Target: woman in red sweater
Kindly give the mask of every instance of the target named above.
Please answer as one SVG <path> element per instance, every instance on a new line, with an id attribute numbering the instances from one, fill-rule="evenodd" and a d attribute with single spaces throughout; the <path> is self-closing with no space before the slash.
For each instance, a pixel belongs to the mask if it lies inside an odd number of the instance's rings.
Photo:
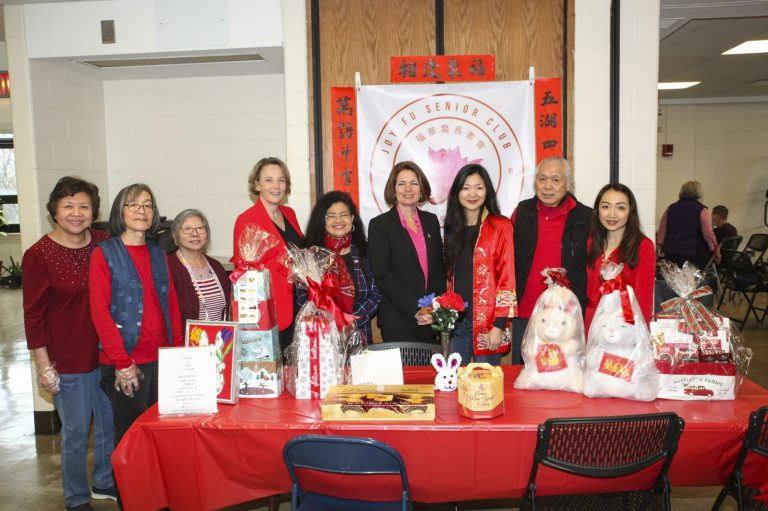
<path id="1" fill-rule="evenodd" d="M 119 191 L 112 206 L 109 221 L 109 228 L 114 237 L 100 243 L 90 257 L 89 294 L 92 320 L 100 342 L 101 385 L 109 394 L 114 413 L 115 445 L 119 442 L 134 420 L 158 400 L 158 359 L 160 346 L 182 346 L 180 310 L 165 251 L 146 237 L 155 231 L 159 222 L 159 212 L 152 192 L 146 184 L 132 184 Z"/>
<path id="2" fill-rule="evenodd" d="M 100 373 L 98 359 L 98 338 L 91 321 L 88 297 L 88 268 L 90 256 L 97 243 L 110 237 L 105 231 L 91 229 L 92 222 L 98 215 L 100 201 L 98 187 L 76 177 L 63 177 L 56 183 L 46 206 L 54 225 L 53 229 L 30 247 L 23 255 L 23 299 L 25 326 L 28 348 L 33 351 L 39 386 L 52 396 L 62 423 L 61 438 L 61 468 L 66 510 L 90 509 L 91 498 L 116 500 L 117 496 L 110 461 L 113 449 L 112 409 L 107 396 L 100 387 Z M 87 452 L 91 421 L 94 429 L 92 487 L 88 483 Z"/>
<path id="3" fill-rule="evenodd" d="M 653 296 L 655 277 L 656 260 L 654 244 L 641 230 L 636 200 L 632 192 L 627 186 L 618 183 L 605 185 L 597 195 L 593 210 L 587 260 L 587 293 L 588 301 L 585 318 L 585 328 L 587 333 L 601 296 L 599 289 L 601 284 L 600 269 L 605 262 L 623 263 L 623 276 L 633 288 L 646 323 L 650 322 L 653 312 Z"/>
<path id="4" fill-rule="evenodd" d="M 294 210 L 281 204 L 286 195 L 290 194 L 291 188 L 290 174 L 284 162 L 277 158 L 267 157 L 257 162 L 250 174 L 248 181 L 250 193 L 258 197 L 253 206 L 239 215 L 235 223 L 233 237 L 233 255 L 231 261 L 236 264 L 240 260 L 239 245 L 239 238 L 246 226 L 250 224 L 257 226 L 274 235 L 279 244 L 266 252 L 262 260 L 266 268 L 270 270 L 272 297 L 276 305 L 281 353 L 292 341 L 295 315 L 298 311 L 298 305 L 295 297 L 292 283 L 288 280 L 288 268 L 282 262 L 283 256 L 287 255 L 286 244 L 290 242 L 300 247 L 304 245 L 304 238 Z"/>

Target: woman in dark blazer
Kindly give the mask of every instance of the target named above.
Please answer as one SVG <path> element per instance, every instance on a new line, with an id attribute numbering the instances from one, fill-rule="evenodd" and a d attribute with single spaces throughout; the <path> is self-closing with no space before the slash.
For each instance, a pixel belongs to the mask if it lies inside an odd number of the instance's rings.
<path id="1" fill-rule="evenodd" d="M 382 293 L 382 299 L 377 317 L 383 340 L 387 342 L 432 342 L 435 338 L 435 333 L 429 325 L 429 318 L 417 316 L 419 310 L 418 299 L 430 293 L 442 294 L 446 288 L 440 227 L 436 215 L 421 210 L 417 207 L 427 201 L 431 193 L 430 185 L 422 170 L 414 162 L 406 161 L 394 166 L 385 186 L 384 197 L 392 209 L 370 220 L 368 231 L 369 252 L 375 280 Z"/>

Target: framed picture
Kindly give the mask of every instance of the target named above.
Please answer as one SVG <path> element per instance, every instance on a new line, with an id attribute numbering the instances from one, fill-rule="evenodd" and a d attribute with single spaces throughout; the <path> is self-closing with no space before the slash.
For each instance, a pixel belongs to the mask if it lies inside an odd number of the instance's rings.
<path id="1" fill-rule="evenodd" d="M 185 335 L 185 345 L 190 347 L 213 345 L 215 346 L 217 377 L 217 402 L 233 404 L 238 403 L 239 391 L 239 380 L 240 352 L 238 340 L 238 324 L 233 322 L 193 320 L 188 320 Z"/>

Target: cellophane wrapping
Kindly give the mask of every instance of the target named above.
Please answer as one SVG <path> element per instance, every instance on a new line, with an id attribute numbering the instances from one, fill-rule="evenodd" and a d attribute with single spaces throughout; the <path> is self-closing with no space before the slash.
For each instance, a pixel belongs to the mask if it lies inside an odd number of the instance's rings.
<path id="1" fill-rule="evenodd" d="M 659 267 L 667 285 L 679 296 L 662 304 L 662 310 L 651 323 L 651 337 L 657 366 L 660 373 L 660 386 L 658 397 L 668 399 L 691 400 L 727 400 L 735 398 L 747 373 L 753 352 L 745 344 L 739 331 L 730 320 L 717 312 L 709 310 L 699 302 L 699 298 L 711 294 L 711 288 L 702 285 L 708 276 L 694 265 L 687 262 L 681 267 L 668 261 L 662 261 Z"/>
<path id="2" fill-rule="evenodd" d="M 522 343 L 522 354 L 525 365 L 514 384 L 515 388 L 559 390 L 582 393 L 582 374 L 586 350 L 584 326 L 581 307 L 576 296 L 566 285 L 565 276 L 566 270 L 562 268 L 547 268 L 541 272 L 547 288 L 537 300 L 525 331 Z"/>
<path id="3" fill-rule="evenodd" d="M 319 308 L 310 298 L 298 312 L 295 322 L 293 342 L 286 350 L 286 388 L 298 399 L 323 399 L 331 386 L 345 383 L 345 351 L 340 334 L 333 317 L 329 311 Z M 324 248 L 315 246 L 304 249 L 289 245 L 288 250 L 292 260 L 292 271 L 291 275 L 294 285 L 309 288 L 308 279 L 320 284 L 333 262 L 334 253 Z"/>
<path id="4" fill-rule="evenodd" d="M 620 288 L 603 294 L 599 302 L 588 333 L 586 363 L 583 379 L 583 394 L 589 397 L 613 397 L 643 401 L 655 401 L 659 387 L 659 376 L 655 366 L 648 328 L 632 287 L 626 284 L 621 285 L 623 265 L 609 262 L 600 267 L 603 286 L 615 284 Z"/>

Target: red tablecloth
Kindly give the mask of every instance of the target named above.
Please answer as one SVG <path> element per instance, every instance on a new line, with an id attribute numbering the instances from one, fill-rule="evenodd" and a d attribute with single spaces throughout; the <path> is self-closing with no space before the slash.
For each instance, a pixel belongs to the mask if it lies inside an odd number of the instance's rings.
<path id="1" fill-rule="evenodd" d="M 590 399 L 566 392 L 516 390 L 512 386 L 520 367 L 505 366 L 505 415 L 492 420 L 474 421 L 457 415 L 454 392 L 436 397 L 438 413 L 435 423 L 398 422 L 376 423 L 323 423 L 318 401 L 296 400 L 286 392 L 279 398 L 241 400 L 239 405 L 219 405 L 218 415 L 205 417 L 159 417 L 156 405 L 136 421 L 115 451 L 112 464 L 126 511 L 170 509 L 187 511 L 210 510 L 289 491 L 291 482 L 282 460 L 282 447 L 289 438 L 308 433 L 333 434 L 370 437 L 386 442 L 399 451 L 405 460 L 413 499 L 425 503 L 514 497 L 523 495 L 530 472 L 538 425 L 551 417 L 581 417 L 666 412 L 675 412 L 687 421 L 670 474 L 672 486 L 705 486 L 722 484 L 735 463 L 751 411 L 768 404 L 768 391 L 746 380 L 736 401 L 659 401 L 644 403 L 615 399 Z M 550 472 L 539 477 L 563 490 L 585 490 L 585 482 Z M 404 368 L 407 383 L 431 383 L 435 372 L 430 368 Z M 616 481 L 590 481 L 598 488 L 616 488 Z"/>

